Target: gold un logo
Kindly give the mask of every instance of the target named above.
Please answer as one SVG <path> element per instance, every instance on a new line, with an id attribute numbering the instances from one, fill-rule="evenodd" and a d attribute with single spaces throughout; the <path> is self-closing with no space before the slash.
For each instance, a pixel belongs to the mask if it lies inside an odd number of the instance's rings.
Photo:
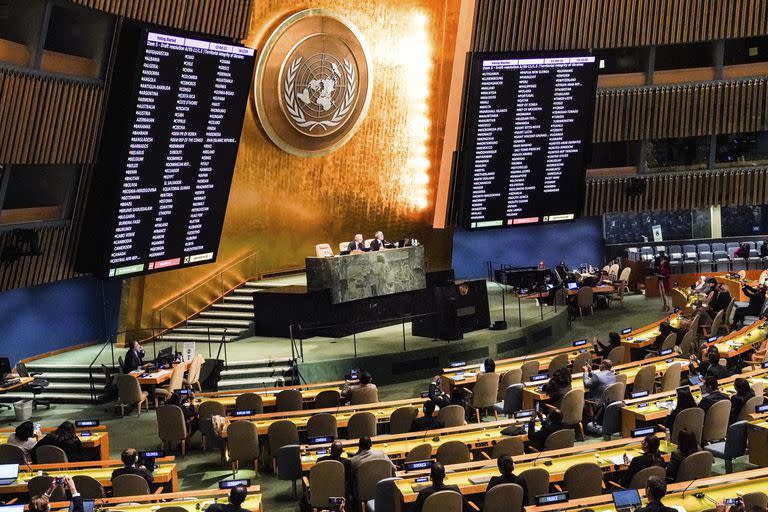
<path id="1" fill-rule="evenodd" d="M 300 156 L 318 156 L 332 152 L 350 140 L 366 115 L 372 93 L 372 72 L 366 44 L 361 34 L 351 23 L 326 9 L 309 9 L 294 14 L 283 22 L 268 39 L 258 61 L 254 89 L 257 114 L 266 133 L 275 144 L 286 152 Z"/>

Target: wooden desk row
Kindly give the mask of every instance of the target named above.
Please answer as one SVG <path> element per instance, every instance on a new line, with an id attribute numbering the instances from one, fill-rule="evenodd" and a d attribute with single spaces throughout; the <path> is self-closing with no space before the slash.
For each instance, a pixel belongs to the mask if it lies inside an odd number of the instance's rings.
<path id="1" fill-rule="evenodd" d="M 105 426 L 101 425 L 90 428 L 81 428 L 77 429 L 77 434 L 90 461 L 91 460 L 109 460 L 109 436 Z M 0 429 L 0 444 L 6 444 L 10 434 L 14 432 L 13 428 Z M 45 435 L 56 430 L 56 427 L 46 427 L 41 429 L 41 434 Z M 83 435 L 89 431 L 91 435 Z"/>
<path id="2" fill-rule="evenodd" d="M 532 361 L 539 361 L 539 372 L 546 372 L 553 358 L 562 354 L 568 354 L 569 364 L 580 354 L 582 349 L 588 350 L 595 357 L 591 343 L 588 341 L 586 345 L 578 347 L 570 346 L 534 354 L 496 361 L 496 365 L 495 372 L 501 375 L 511 370 L 522 367 L 525 362 Z M 448 384 L 442 389 L 447 392 L 453 387 L 470 385 L 475 383 L 480 369 L 480 364 L 475 364 L 454 368 L 444 368 L 441 376 L 444 383 Z"/>
<path id="3" fill-rule="evenodd" d="M 729 334 L 720 338 L 710 345 L 716 347 L 721 356 L 729 359 L 739 356 L 756 348 L 764 341 L 768 332 L 766 323 L 764 319 L 760 319 L 755 322 Z"/>
<path id="4" fill-rule="evenodd" d="M 700 479 L 690 482 L 681 482 L 667 485 L 667 495 L 662 501 L 668 507 L 673 507 L 686 512 L 701 512 L 715 508 L 715 503 L 719 503 L 728 498 L 734 498 L 753 492 L 761 492 L 765 493 L 768 488 L 768 468 L 758 469 Z M 580 510 L 586 508 L 591 508 L 600 512 L 616 512 L 610 493 L 602 495 L 574 500 L 563 503 L 544 506 L 529 506 L 525 507 L 526 512 L 550 512 L 566 510 Z M 639 493 L 645 498 L 645 489 L 640 489 Z M 648 502 L 643 498 L 643 505 Z"/>
<path id="5" fill-rule="evenodd" d="M 137 370 L 130 372 L 130 375 L 136 377 L 140 385 L 145 386 L 154 387 L 165 383 L 170 380 L 173 368 L 167 368 L 165 369 L 158 369 L 152 372 L 145 372 L 142 370 Z M 174 368 L 179 365 L 184 365 L 184 372 L 188 369 L 190 362 L 188 361 L 182 361 L 184 362 L 173 364 Z"/>
<path id="6" fill-rule="evenodd" d="M 502 420 L 493 422 L 477 423 L 456 427 L 409 433 L 377 436 L 372 438 L 373 449 L 381 450 L 394 460 L 403 460 L 412 449 L 421 444 L 428 443 L 432 445 L 432 456 L 436 455 L 437 450 L 441 444 L 455 440 L 463 442 L 474 452 L 483 451 L 490 451 L 500 441 L 509 437 L 500 432 L 511 425 L 523 425 L 525 420 Z M 301 457 L 303 470 L 308 471 L 316 463 L 318 458 L 328 454 L 329 444 L 322 445 L 302 445 L 302 453 Z M 342 440 L 342 442 L 349 457 L 357 451 L 358 440 Z M 525 441 L 527 435 L 516 436 Z"/>
<path id="7" fill-rule="evenodd" d="M 641 439 L 621 439 L 612 441 L 582 445 L 572 448 L 518 456 L 514 457 L 516 474 L 535 467 L 544 468 L 550 475 L 550 483 L 562 482 L 565 470 L 575 465 L 586 462 L 594 462 L 600 465 L 607 474 L 627 469 L 623 459 L 626 454 L 630 459 L 642 453 Z M 449 485 L 457 485 L 464 495 L 480 494 L 484 492 L 491 477 L 500 474 L 495 460 L 488 460 L 448 466 L 449 471 L 445 483 Z M 403 502 L 408 503 L 415 501 L 418 494 L 419 483 L 415 480 L 426 473 L 420 472 L 408 473 L 400 472 L 397 475 L 404 479 L 396 482 L 397 489 Z M 666 440 L 662 440 L 660 448 L 666 461 L 676 446 Z"/>
<path id="8" fill-rule="evenodd" d="M 626 400 L 625 405 L 622 409 L 622 436 L 629 436 L 632 430 L 645 423 L 661 423 L 676 406 L 676 390 L 671 392 L 659 393 L 642 398 Z M 721 390 L 728 394 L 734 393 L 734 382 L 737 377 L 745 378 L 751 383 L 762 382 L 768 389 L 768 370 L 762 369 L 746 374 L 734 375 L 719 382 Z M 701 396 L 699 386 L 691 386 L 692 393 L 697 402 Z"/>
<path id="9" fill-rule="evenodd" d="M 264 408 L 275 407 L 277 394 L 284 390 L 289 390 L 293 389 L 301 391 L 305 405 L 313 405 L 315 399 L 319 393 L 330 390 L 339 391 L 345 381 L 332 381 L 312 384 L 265 388 L 247 389 L 195 394 L 194 404 L 198 406 L 206 401 L 214 400 L 224 404 L 227 409 L 234 409 L 237 397 L 246 393 L 253 393 L 261 396 Z"/>
<path id="10" fill-rule="evenodd" d="M 111 479 L 112 471 L 125 465 L 119 460 L 109 460 L 94 462 L 78 462 L 51 464 L 34 464 L 28 467 L 23 467 L 16 481 L 7 485 L 0 485 L 0 495 L 28 493 L 27 482 L 34 477 L 45 473 L 55 476 L 65 475 L 69 476 L 84 475 L 90 476 L 98 480 L 105 489 L 111 489 Z M 176 492 L 178 488 L 178 480 L 177 467 L 173 456 L 155 459 L 158 465 L 154 472 L 153 486 L 168 486 L 171 492 Z"/>
<path id="11" fill-rule="evenodd" d="M 638 350 L 645 349 L 654 344 L 657 337 L 661 335 L 661 331 L 660 327 L 663 322 L 669 322 L 672 328 L 678 330 L 682 330 L 687 329 L 687 325 L 690 321 L 680 312 L 669 315 L 658 321 L 643 327 L 635 329 L 628 333 L 621 336 L 621 345 L 626 346 L 624 363 L 631 362 L 632 350 Z"/>
<path id="12" fill-rule="evenodd" d="M 183 508 L 188 512 L 200 512 L 215 503 L 227 503 L 229 490 L 211 489 L 147 495 L 104 498 L 94 500 L 95 507 L 104 509 L 119 505 L 119 510 L 127 512 L 153 512 L 161 506 L 174 506 Z M 248 496 L 242 505 L 243 509 L 256 512 L 262 512 L 262 496 L 258 485 L 248 486 Z M 70 510 L 70 502 L 53 502 L 50 510 L 59 511 L 65 511 Z M 175 501 L 169 503 L 170 499 Z"/>
<path id="13" fill-rule="evenodd" d="M 679 363 L 685 371 L 691 363 L 688 359 L 674 358 L 669 358 L 669 356 L 660 356 L 615 366 L 613 368 L 616 373 L 626 375 L 627 379 L 627 386 L 631 385 L 634 381 L 634 379 L 641 367 L 649 365 L 655 365 L 657 375 L 662 375 L 672 364 Z M 547 380 L 531 382 L 525 383 L 522 400 L 524 409 L 529 409 L 533 407 L 535 402 L 546 400 L 550 398 L 542 389 Z M 583 382 L 582 373 L 572 374 L 572 389 L 583 389 Z"/>

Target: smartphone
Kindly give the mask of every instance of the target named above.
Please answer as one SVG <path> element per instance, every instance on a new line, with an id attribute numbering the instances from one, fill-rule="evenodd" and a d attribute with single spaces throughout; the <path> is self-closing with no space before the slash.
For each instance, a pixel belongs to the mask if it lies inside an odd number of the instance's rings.
<path id="1" fill-rule="evenodd" d="M 738 505 L 740 501 L 740 499 L 738 498 L 727 498 L 724 500 L 724 504 L 727 505 L 731 506 Z"/>
<path id="2" fill-rule="evenodd" d="M 344 499 L 343 497 L 329 497 L 327 502 L 331 505 L 340 505 L 343 503 Z"/>

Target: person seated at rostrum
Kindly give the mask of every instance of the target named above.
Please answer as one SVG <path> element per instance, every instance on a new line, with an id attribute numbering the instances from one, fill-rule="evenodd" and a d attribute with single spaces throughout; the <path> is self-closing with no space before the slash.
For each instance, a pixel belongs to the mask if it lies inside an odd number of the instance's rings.
<path id="1" fill-rule="evenodd" d="M 374 235 L 374 239 L 370 243 L 370 251 L 377 251 L 388 248 L 393 247 L 390 243 L 385 241 L 383 231 L 377 231 Z"/>
<path id="2" fill-rule="evenodd" d="M 246 499 L 248 494 L 247 486 L 239 485 L 232 488 L 230 491 L 227 504 L 219 503 L 212 503 L 206 510 L 206 512 L 249 512 L 241 507 Z"/>
<path id="3" fill-rule="evenodd" d="M 421 512 L 426 499 L 432 495 L 440 491 L 450 490 L 459 493 L 462 499 L 464 512 L 471 512 L 471 508 L 466 500 L 461 493 L 459 487 L 455 485 L 445 485 L 444 482 L 446 473 L 443 465 L 436 461 L 431 467 L 430 473 L 431 485 L 419 491 L 418 495 L 413 508 L 413 512 Z"/>
<path id="4" fill-rule="evenodd" d="M 541 424 L 541 428 L 536 432 L 535 428 L 536 421 L 528 421 L 528 445 L 540 451 L 545 450 L 545 441 L 549 435 L 560 430 L 569 428 L 563 421 L 563 413 L 558 409 L 551 409 L 546 418 L 543 415 L 539 409 L 535 412 Z"/>
<path id="5" fill-rule="evenodd" d="M 428 399 L 423 405 L 423 416 L 414 418 L 410 430 L 411 432 L 424 431 L 443 428 L 443 423 L 438 421 L 434 413 L 436 406 L 434 402 Z"/>
<path id="6" fill-rule="evenodd" d="M 515 466 L 512 456 L 508 455 L 502 455 L 497 460 L 497 465 L 501 475 L 491 477 L 486 489 L 486 493 L 497 485 L 506 484 L 516 484 L 523 488 L 523 498 L 522 502 L 524 506 L 528 504 L 528 493 L 526 481 L 513 473 Z"/>
<path id="7" fill-rule="evenodd" d="M 67 456 L 67 461 L 72 462 L 82 461 L 83 457 L 82 453 L 83 449 L 82 443 L 76 434 L 75 425 L 70 421 L 65 421 L 53 432 L 49 433 L 39 441 L 31 451 L 33 461 L 37 462 L 37 451 L 41 446 L 50 445 L 55 446 L 63 450 Z"/>
<path id="8" fill-rule="evenodd" d="M 155 468 L 148 469 L 143 465 L 139 465 L 139 456 L 137 450 L 133 448 L 126 448 L 121 454 L 121 460 L 125 466 L 117 469 L 113 471 L 111 478 L 113 480 L 119 476 L 127 474 L 137 475 L 145 479 L 149 485 L 153 480 L 152 470 Z"/>
<path id="9" fill-rule="evenodd" d="M 145 352 L 139 341 L 135 340 L 130 342 L 128 352 L 127 350 L 123 366 L 123 372 L 127 374 L 138 369 L 143 366 L 143 359 L 145 356 Z"/>
<path id="10" fill-rule="evenodd" d="M 365 249 L 364 238 L 362 234 L 356 234 L 352 242 L 348 243 L 348 251 L 352 252 L 353 251 L 364 251 Z"/>

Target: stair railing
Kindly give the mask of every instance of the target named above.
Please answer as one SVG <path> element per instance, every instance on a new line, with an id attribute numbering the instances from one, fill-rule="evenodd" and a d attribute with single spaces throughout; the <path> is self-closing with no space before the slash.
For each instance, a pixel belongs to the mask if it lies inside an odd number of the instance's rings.
<path id="1" fill-rule="evenodd" d="M 185 323 L 190 319 L 221 299 L 236 288 L 251 280 L 259 280 L 261 276 L 257 269 L 259 252 L 255 251 L 230 264 L 199 282 L 191 288 L 157 308 L 157 325 L 167 331 Z"/>

